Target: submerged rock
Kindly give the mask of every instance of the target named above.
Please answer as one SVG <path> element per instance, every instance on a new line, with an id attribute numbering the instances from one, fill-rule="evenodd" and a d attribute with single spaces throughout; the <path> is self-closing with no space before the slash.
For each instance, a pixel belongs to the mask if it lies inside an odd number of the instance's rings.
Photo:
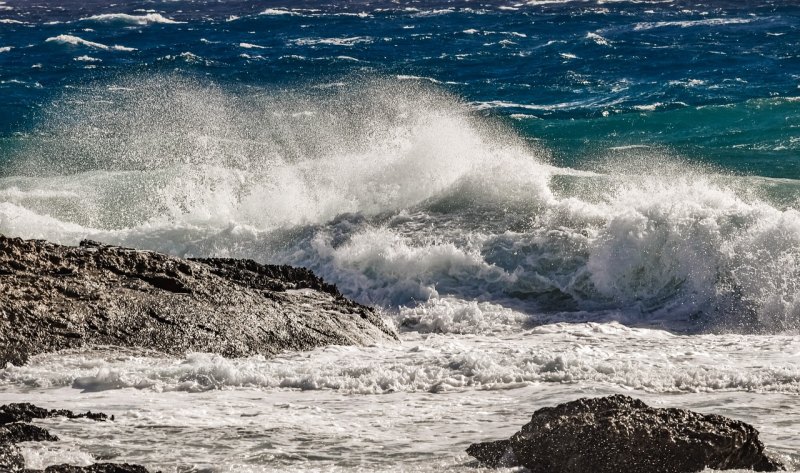
<path id="1" fill-rule="evenodd" d="M 343 297 L 334 286 L 327 284 L 308 270 L 286 266 L 262 265 L 249 260 L 223 259 L 183 259 L 154 252 L 109 246 L 85 240 L 77 247 L 63 246 L 39 240 L 0 237 L 0 369 L 8 363 L 23 364 L 32 355 L 59 350 L 104 345 L 148 348 L 171 354 L 182 354 L 189 351 L 212 352 L 231 357 L 259 354 L 270 355 L 286 350 L 305 350 L 329 344 L 360 345 L 398 338 L 373 310 Z"/>
<path id="2" fill-rule="evenodd" d="M 756 429 L 748 424 L 718 415 L 708 415 L 682 409 L 649 407 L 641 401 L 621 394 L 602 398 L 584 398 L 557 406 L 540 409 L 534 413 L 530 422 L 508 440 L 473 444 L 466 450 L 469 454 L 488 466 L 524 466 L 534 473 L 574 473 L 591 471 L 597 473 L 669 473 L 698 472 L 708 468 L 719 470 L 736 469 L 751 469 L 757 471 L 773 471 L 784 470 L 782 464 L 766 456 Z"/>

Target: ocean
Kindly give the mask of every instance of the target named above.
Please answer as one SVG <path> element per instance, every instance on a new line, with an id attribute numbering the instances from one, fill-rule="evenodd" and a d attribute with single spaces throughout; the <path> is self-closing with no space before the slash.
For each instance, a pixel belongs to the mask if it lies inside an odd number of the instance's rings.
<path id="1" fill-rule="evenodd" d="M 25 401 L 52 408 L 102 411 L 117 416 L 113 423 L 42 420 L 63 441 L 24 446 L 29 468 L 60 462 L 128 461 L 166 472 L 373 471 L 479 471 L 464 451 L 469 443 L 509 437 L 536 409 L 585 396 L 626 393 L 659 407 L 681 407 L 743 419 L 758 428 L 769 451 L 797 470 L 800 458 L 800 3 L 786 0 L 311 1 L 177 0 L 92 1 L 0 0 L 0 234 L 75 244 L 83 238 L 183 256 L 233 257 L 308 267 L 351 298 L 377 308 L 396 328 L 402 342 L 366 347 L 331 347 L 268 358 L 227 359 L 203 352 L 177 357 L 113 348 L 40 355 L 27 364 L 0 369 L 0 403 Z"/>

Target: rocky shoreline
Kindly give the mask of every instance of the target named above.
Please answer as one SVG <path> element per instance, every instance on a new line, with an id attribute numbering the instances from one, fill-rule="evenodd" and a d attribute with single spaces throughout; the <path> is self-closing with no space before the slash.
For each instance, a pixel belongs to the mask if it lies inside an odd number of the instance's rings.
<path id="1" fill-rule="evenodd" d="M 64 246 L 40 240 L 25 240 L 0 236 L 0 360 L 0 368 L 9 363 L 21 365 L 32 355 L 60 350 L 101 346 L 137 347 L 177 355 L 192 351 L 212 352 L 229 357 L 272 355 L 287 350 L 307 350 L 326 345 L 364 345 L 397 340 L 397 336 L 374 310 L 345 298 L 337 289 L 303 268 L 259 264 L 253 261 L 221 258 L 183 259 L 163 254 L 84 241 L 78 247 Z"/>
<path id="2" fill-rule="evenodd" d="M 337 289 L 303 268 L 259 264 L 253 261 L 221 258 L 183 259 L 157 253 L 84 241 L 77 247 L 0 236 L 0 366 L 24 364 L 30 356 L 62 350 L 110 346 L 141 348 L 176 355 L 192 351 L 212 352 L 230 357 L 272 355 L 287 350 L 307 350 L 326 345 L 366 345 L 399 339 L 394 331 L 372 309 L 345 298 Z M 618 395 L 601 398 L 584 398 L 534 412 L 531 421 L 509 439 L 472 444 L 466 451 L 487 467 L 524 467 L 534 473 L 622 472 L 627 473 L 685 473 L 713 469 L 783 470 L 783 464 L 767 456 L 755 428 L 741 421 L 679 409 L 656 409 L 630 397 Z M 106 421 L 115 419 L 99 413 L 76 414 L 67 410 L 48 410 L 25 403 L 0 406 L 0 471 L 27 472 L 17 443 L 31 441 L 55 441 L 59 439 L 30 421 L 58 416 Z M 46 473 L 147 473 L 145 466 L 103 463 L 85 467 L 58 465 L 45 468 Z"/>

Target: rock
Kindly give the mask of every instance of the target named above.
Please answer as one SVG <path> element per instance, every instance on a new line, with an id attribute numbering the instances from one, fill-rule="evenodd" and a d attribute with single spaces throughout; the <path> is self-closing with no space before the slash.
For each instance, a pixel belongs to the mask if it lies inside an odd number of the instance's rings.
<path id="1" fill-rule="evenodd" d="M 24 423 L 12 423 L 0 427 L 0 443 L 6 444 L 11 443 L 16 443 L 30 441 L 57 441 L 58 437 L 50 434 L 47 430 L 40 427 Z"/>
<path id="2" fill-rule="evenodd" d="M 398 338 L 373 310 L 349 300 L 308 270 L 286 266 L 262 265 L 249 260 L 223 259 L 183 259 L 158 253 L 111 246 L 84 240 L 79 247 L 63 246 L 39 240 L 25 240 L 0 236 L 0 360 L 0 369 L 9 362 L 19 365 L 35 354 L 60 350 L 106 345 L 146 348 L 177 355 L 192 351 L 214 352 L 229 357 L 275 354 L 285 350 L 306 350 L 329 344 L 361 345 Z"/>
<path id="3" fill-rule="evenodd" d="M 58 441 L 57 437 L 49 433 L 46 429 L 22 422 L 28 422 L 35 418 L 40 419 L 61 416 L 71 418 L 87 418 L 98 421 L 103 421 L 109 418 L 105 414 L 88 412 L 84 414 L 76 414 L 68 410 L 48 410 L 29 403 L 19 403 L 0 406 L 0 472 L 43 473 L 148 473 L 147 469 L 138 465 L 104 463 L 81 467 L 64 464 L 47 467 L 45 470 L 32 470 L 24 468 L 24 459 L 15 443 L 33 441 Z"/>
<path id="4" fill-rule="evenodd" d="M 57 437 L 52 435 L 45 429 L 18 421 L 29 421 L 33 418 L 40 418 L 47 417 L 50 411 L 28 404 L 12 404 L 0 406 L 0 472 L 13 471 L 21 471 L 24 467 L 24 458 L 15 443 L 30 441 L 57 441 Z"/>
<path id="5" fill-rule="evenodd" d="M 148 473 L 148 470 L 142 466 L 129 464 L 121 464 L 101 463 L 83 467 L 74 466 L 65 464 L 50 466 L 44 470 L 44 473 Z"/>
<path id="6" fill-rule="evenodd" d="M 24 458 L 16 445 L 9 443 L 3 443 L 0 440 L 0 472 L 9 472 L 18 471 L 24 468 Z"/>
<path id="7" fill-rule="evenodd" d="M 534 473 L 573 473 L 591 471 L 597 473 L 669 473 L 698 472 L 708 468 L 719 470 L 734 469 L 751 469 L 757 471 L 773 471 L 784 470 L 782 465 L 766 456 L 756 429 L 748 424 L 721 416 L 702 414 L 687 410 L 653 408 L 640 401 L 621 394 L 602 398 L 584 398 L 557 406 L 540 409 L 534 413 L 530 422 L 508 440 L 471 445 L 466 452 L 489 466 L 524 466 Z M 516 465 L 505 465 L 500 462 L 501 458 L 510 459 L 512 454 Z"/>
<path id="8" fill-rule="evenodd" d="M 48 410 L 29 403 L 13 403 L 0 406 L 0 425 L 3 425 L 16 422 L 29 422 L 33 419 L 41 419 L 53 417 L 84 418 L 101 421 L 106 420 L 107 416 L 102 413 L 95 413 L 89 412 L 82 414 L 76 414 L 68 410 Z"/>
<path id="9" fill-rule="evenodd" d="M 493 468 L 518 466 L 519 464 L 513 452 L 510 440 L 498 440 L 473 444 L 468 447 L 467 452 L 469 455 L 477 459 L 480 463 Z"/>

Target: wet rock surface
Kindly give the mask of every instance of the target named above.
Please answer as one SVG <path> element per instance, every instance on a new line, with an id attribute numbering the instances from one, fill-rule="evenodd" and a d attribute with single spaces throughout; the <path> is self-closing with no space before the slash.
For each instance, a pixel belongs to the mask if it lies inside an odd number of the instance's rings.
<path id="1" fill-rule="evenodd" d="M 105 245 L 85 240 L 77 247 L 64 246 L 40 240 L 25 240 L 0 236 L 0 368 L 10 362 L 19 365 L 35 354 L 60 350 L 108 345 L 145 348 L 176 355 L 191 351 L 213 352 L 230 357 L 274 354 L 286 350 L 305 350 L 330 344 L 359 345 L 397 339 L 396 335 L 372 309 L 349 300 L 308 270 L 286 266 L 261 265 L 252 261 L 220 258 L 204 259 L 182 259 L 154 252 Z"/>
<path id="2" fill-rule="evenodd" d="M 474 444 L 466 451 L 484 464 L 491 467 L 524 466 L 534 473 L 620 472 L 639 473 L 659 473 L 698 472 L 708 468 L 719 470 L 744 469 L 759 471 L 777 471 L 785 469 L 781 464 L 765 455 L 763 445 L 755 428 L 743 422 L 712 414 L 702 414 L 683 409 L 649 407 L 641 401 L 627 396 L 616 395 L 602 398 L 583 398 L 575 401 L 537 410 L 528 424 L 507 440 Z"/>
<path id="3" fill-rule="evenodd" d="M 147 469 L 138 465 L 126 464 L 99 463 L 84 467 L 74 466 L 65 464 L 50 466 L 43 470 L 25 470 L 25 473 L 38 473 L 43 471 L 45 473 L 148 473 Z"/>
<path id="4" fill-rule="evenodd" d="M 53 417 L 66 417 L 71 419 L 85 418 L 97 421 L 104 421 L 109 418 L 105 414 L 88 412 L 83 414 L 77 414 L 68 410 L 49 410 L 27 403 L 17 403 L 0 406 L 0 472 L 47 473 L 148 473 L 147 469 L 139 465 L 104 463 L 83 467 L 64 464 L 60 465 L 49 466 L 44 470 L 25 469 L 24 459 L 16 444 L 22 442 L 58 441 L 58 437 L 49 433 L 46 429 L 26 423 L 34 419 L 41 419 Z"/>
<path id="5" fill-rule="evenodd" d="M 100 421 L 107 420 L 107 416 L 102 413 L 94 413 L 90 412 L 84 413 L 77 413 L 67 410 L 50 410 L 39 407 L 29 403 L 13 403 L 6 405 L 0 406 L 0 425 L 5 425 L 17 422 L 29 422 L 34 419 L 43 419 L 53 417 L 82 418 L 87 418 Z"/>

